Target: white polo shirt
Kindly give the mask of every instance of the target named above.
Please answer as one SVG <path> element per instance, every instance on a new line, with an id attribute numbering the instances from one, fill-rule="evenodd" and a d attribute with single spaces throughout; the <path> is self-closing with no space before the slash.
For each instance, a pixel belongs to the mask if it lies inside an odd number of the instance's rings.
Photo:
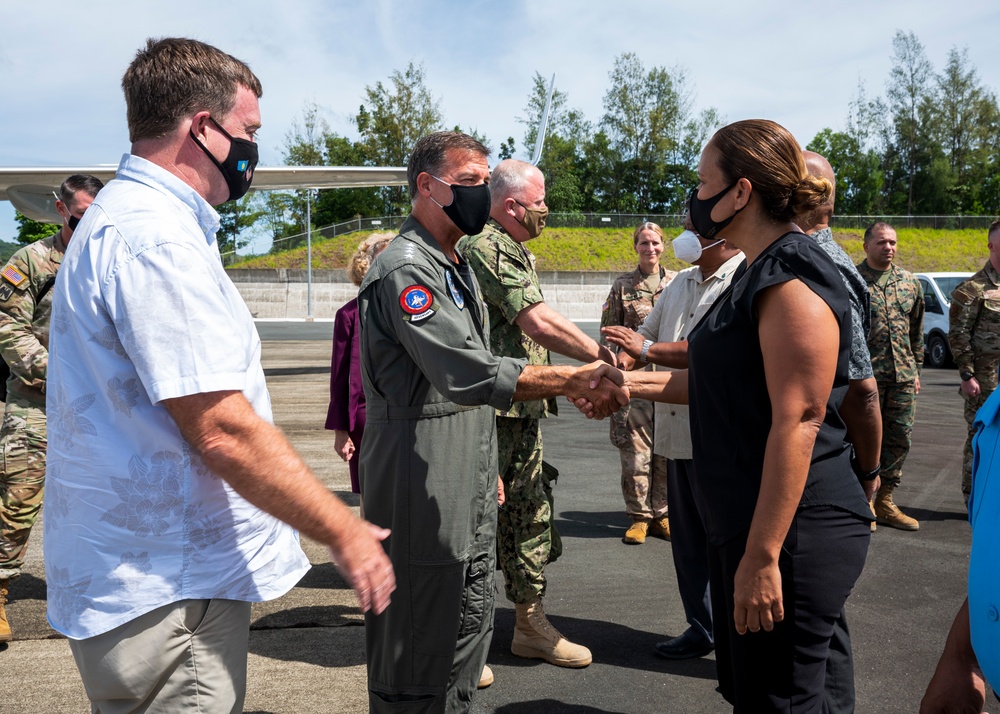
<path id="1" fill-rule="evenodd" d="M 164 399 L 224 390 L 241 390 L 259 416 L 271 422 L 270 403 L 260 362 L 260 340 L 247 307 L 223 269 L 215 237 L 220 217 L 189 185 L 149 161 L 126 154 L 114 179 L 101 191 L 75 231 L 57 279 L 52 317 L 47 385 L 48 449 L 44 536 L 49 621 L 56 630 L 75 640 L 102 634 L 156 608 L 183 599 L 219 598 L 258 602 L 285 594 L 309 568 L 295 530 L 243 500 L 193 452 L 160 402 Z"/>
<path id="2" fill-rule="evenodd" d="M 638 331 L 644 338 L 659 342 L 687 341 L 689 335 L 730 283 L 733 275 L 744 259 L 743 253 L 739 253 L 720 266 L 710 278 L 703 279 L 699 266 L 693 266 L 678 273 L 667 285 Z M 673 460 L 693 458 L 688 405 L 655 403 L 654 453 Z M 667 369 L 658 365 L 657 370 Z"/>

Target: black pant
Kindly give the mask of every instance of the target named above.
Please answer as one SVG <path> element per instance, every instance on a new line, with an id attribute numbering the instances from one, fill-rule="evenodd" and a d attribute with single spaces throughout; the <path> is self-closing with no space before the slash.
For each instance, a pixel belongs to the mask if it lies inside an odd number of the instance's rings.
<path id="1" fill-rule="evenodd" d="M 707 533 L 696 504 L 690 483 L 696 478 L 693 459 L 676 460 L 669 459 L 667 463 L 668 505 L 671 534 L 671 547 L 680 597 L 683 605 L 687 621 L 693 631 L 707 643 L 714 642 L 711 607 Z"/>
<path id="2" fill-rule="evenodd" d="M 716 653 L 721 691 L 737 714 L 776 712 L 803 714 L 828 712 L 825 688 L 826 664 L 835 623 L 841 615 L 847 598 L 863 568 L 870 539 L 870 525 L 856 516 L 828 506 L 799 509 L 790 527 L 779 558 L 785 618 L 770 631 L 737 635 L 734 623 L 734 576 L 745 551 L 747 534 L 742 534 L 720 546 L 709 546 Z"/>

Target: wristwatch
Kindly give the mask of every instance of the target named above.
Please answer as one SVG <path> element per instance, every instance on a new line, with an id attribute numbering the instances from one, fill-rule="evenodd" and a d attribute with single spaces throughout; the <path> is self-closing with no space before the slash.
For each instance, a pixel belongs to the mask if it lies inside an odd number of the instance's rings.
<path id="1" fill-rule="evenodd" d="M 649 348 L 655 343 L 651 340 L 647 339 L 643 341 L 643 342 L 639 357 L 638 359 L 642 362 L 648 362 L 647 355 Z"/>
<path id="2" fill-rule="evenodd" d="M 881 466 L 880 462 L 873 470 L 867 472 L 862 469 L 856 458 L 856 455 L 852 447 L 852 452 L 850 458 L 851 467 L 859 481 L 865 483 L 869 483 L 879 476 L 881 471 Z"/>
<path id="3" fill-rule="evenodd" d="M 970 380 L 975 376 L 973 371 L 961 371 L 960 374 L 961 379 L 964 383 Z"/>

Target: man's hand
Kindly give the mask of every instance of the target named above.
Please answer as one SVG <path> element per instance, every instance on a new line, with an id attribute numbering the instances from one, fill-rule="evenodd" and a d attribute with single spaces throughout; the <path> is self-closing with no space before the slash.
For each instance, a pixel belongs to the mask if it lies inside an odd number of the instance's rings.
<path id="1" fill-rule="evenodd" d="M 631 371 L 637 367 L 636 360 L 626 353 L 623 350 L 618 356 L 618 368 L 623 371 Z"/>
<path id="2" fill-rule="evenodd" d="M 334 430 L 334 445 L 336 453 L 346 462 L 350 460 L 355 451 L 355 447 L 347 431 L 343 430 Z"/>
<path id="3" fill-rule="evenodd" d="M 967 599 L 957 614 L 947 637 L 944 649 L 921 703 L 919 714 L 979 714 L 985 708 L 986 682 L 972 647 L 968 605 Z"/>
<path id="4" fill-rule="evenodd" d="M 504 484 L 502 478 L 498 478 L 498 506 L 502 506 L 505 502 L 505 493 Z"/>
<path id="5" fill-rule="evenodd" d="M 357 596 L 360 609 L 364 612 L 370 610 L 377 615 L 384 611 L 389 604 L 391 594 L 396 588 L 392 565 L 381 544 L 390 534 L 389 530 L 374 525 L 366 521 L 359 521 L 359 526 L 352 534 L 336 547 L 330 547 L 331 560 Z"/>
<path id="6" fill-rule="evenodd" d="M 977 397 L 981 394 L 981 387 L 978 381 L 975 377 L 973 377 L 966 381 L 962 381 L 960 387 L 962 394 L 969 399 Z"/>
<path id="7" fill-rule="evenodd" d="M 589 410 L 584 413 L 590 418 L 601 419 L 617 411 L 629 401 L 628 392 L 621 387 L 624 383 L 624 376 L 620 370 L 604 362 L 597 362 L 577 369 L 567 385 L 567 395 L 573 403 L 582 398 L 589 404 Z"/>
<path id="8" fill-rule="evenodd" d="M 601 332 L 605 339 L 610 343 L 618 346 L 634 359 L 639 357 L 644 339 L 640 334 L 622 326 L 609 326 L 601 328 Z"/>
<path id="9" fill-rule="evenodd" d="M 867 500 L 871 502 L 880 487 L 881 483 L 880 476 L 876 476 L 873 480 L 865 482 L 866 481 L 859 481 L 864 491 Z"/>
<path id="10" fill-rule="evenodd" d="M 617 365 L 617 360 L 616 356 L 607 346 L 599 345 L 599 350 L 598 359 L 613 366 Z"/>
<path id="11" fill-rule="evenodd" d="M 915 378 L 915 394 L 919 394 L 921 386 L 919 376 Z"/>

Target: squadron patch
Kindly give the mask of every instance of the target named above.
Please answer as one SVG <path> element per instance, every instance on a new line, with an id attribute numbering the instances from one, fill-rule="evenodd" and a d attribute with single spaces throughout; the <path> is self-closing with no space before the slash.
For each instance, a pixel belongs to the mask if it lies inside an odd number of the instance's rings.
<path id="1" fill-rule="evenodd" d="M 465 301 L 463 293 L 456 286 L 451 272 L 446 270 L 446 282 L 453 301 L 459 310 L 463 310 L 465 305 Z"/>
<path id="2" fill-rule="evenodd" d="M 403 290 L 399 297 L 400 306 L 406 314 L 402 319 L 412 322 L 417 322 L 428 318 L 436 312 L 437 308 L 434 304 L 432 293 L 427 287 L 420 285 L 411 285 Z"/>
<path id="3" fill-rule="evenodd" d="M 0 273 L 4 279 L 15 287 L 20 287 L 27 280 L 27 276 L 24 275 L 19 271 L 12 264 L 8 263 L 4 267 Z"/>

